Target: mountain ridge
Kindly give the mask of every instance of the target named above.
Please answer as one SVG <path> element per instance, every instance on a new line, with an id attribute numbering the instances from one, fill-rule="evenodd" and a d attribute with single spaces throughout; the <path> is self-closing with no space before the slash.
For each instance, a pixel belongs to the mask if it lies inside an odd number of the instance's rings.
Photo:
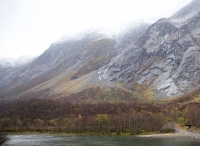
<path id="1" fill-rule="evenodd" d="M 42 97 L 52 97 L 56 98 L 63 97 L 86 90 L 91 87 L 113 88 L 126 90 L 131 93 L 140 93 L 136 91 L 138 85 L 151 87 L 152 90 L 144 91 L 146 95 L 157 97 L 168 97 L 180 95 L 187 93 L 200 87 L 200 39 L 200 16 L 199 1 L 194 0 L 170 18 L 162 18 L 151 24 L 142 24 L 121 35 L 117 38 L 113 37 L 109 37 L 100 33 L 94 32 L 86 34 L 79 38 L 54 43 L 41 55 L 25 66 L 14 68 L 10 68 L 6 70 L 0 70 L 0 95 L 1 99 L 11 98 L 25 97 L 29 95 L 33 98 L 34 93 L 40 93 Z M 142 91 L 145 88 L 141 87 Z M 41 96 L 37 94 L 39 98 Z"/>

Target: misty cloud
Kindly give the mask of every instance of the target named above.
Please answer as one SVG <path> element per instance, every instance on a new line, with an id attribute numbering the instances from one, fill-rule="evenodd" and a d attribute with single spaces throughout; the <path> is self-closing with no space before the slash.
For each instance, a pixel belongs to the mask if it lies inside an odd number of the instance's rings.
<path id="1" fill-rule="evenodd" d="M 175 12 L 191 1 L 192 0 L 168 0 L 164 1 L 158 0 L 118 0 L 75 0 L 71 1 L 59 0 L 32 0 L 34 1 L 20 0 L 16 1 L 12 0 L 7 0 L 5 1 L 1 0 L 0 13 L 0 58 L 5 57 L 10 58 L 14 57 L 15 58 L 24 55 L 32 55 L 30 56 L 38 55 L 48 48 L 50 44 L 54 42 L 64 35 L 73 35 L 85 30 L 94 29 L 99 29 L 99 28 L 116 32 L 123 30 L 127 26 L 134 25 L 134 22 L 153 22 L 162 17 L 170 17 Z"/>

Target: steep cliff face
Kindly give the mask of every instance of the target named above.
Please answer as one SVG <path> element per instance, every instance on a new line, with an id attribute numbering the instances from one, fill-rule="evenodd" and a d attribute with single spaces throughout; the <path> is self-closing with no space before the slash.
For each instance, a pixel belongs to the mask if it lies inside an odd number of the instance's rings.
<path id="1" fill-rule="evenodd" d="M 175 15 L 171 18 L 167 19 L 163 18 L 152 24 L 142 36 L 136 43 L 124 46 L 124 51 L 106 66 L 99 71 L 109 80 L 117 82 L 123 82 L 126 84 L 133 82 L 138 82 L 136 83 L 143 84 L 152 85 L 161 92 L 165 93 L 169 96 L 173 95 L 182 94 L 192 89 L 199 87 L 199 83 L 200 79 L 199 72 L 200 63 L 199 61 L 200 55 L 199 47 L 200 39 L 200 19 L 199 7 L 196 6 L 199 5 L 199 1 L 193 1 L 193 2 L 181 10 Z M 173 20 L 181 18 L 181 22 L 176 21 L 176 25 Z M 191 17 L 183 20 L 186 15 Z M 190 9 L 190 11 L 186 10 Z"/>

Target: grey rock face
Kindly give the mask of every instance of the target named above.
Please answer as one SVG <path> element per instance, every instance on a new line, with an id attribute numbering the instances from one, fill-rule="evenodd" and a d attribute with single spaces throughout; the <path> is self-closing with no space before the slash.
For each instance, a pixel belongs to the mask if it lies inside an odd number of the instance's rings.
<path id="1" fill-rule="evenodd" d="M 172 16 L 171 15 L 170 21 L 171 19 L 172 23 L 178 27 L 180 27 L 186 24 L 194 18 L 192 17 L 195 17 L 200 11 L 199 6 L 200 8 L 200 1 L 198 0 L 193 0 L 193 1 L 179 11 Z"/>
<path id="2" fill-rule="evenodd" d="M 125 83 L 136 82 L 141 84 L 152 85 L 160 91 L 165 93 L 169 96 L 173 95 L 182 94 L 192 89 L 200 87 L 200 74 L 199 70 L 200 66 L 199 58 L 200 48 L 199 44 L 200 42 L 200 13 L 197 11 L 200 7 L 196 7 L 196 5 L 199 5 L 199 1 L 193 1 L 189 6 L 185 8 L 181 11 L 169 19 L 163 18 L 152 24 L 142 36 L 136 43 L 124 46 L 124 51 L 114 59 L 106 66 L 100 69 L 111 81 L 120 81 Z M 192 5 L 195 8 L 187 13 L 192 13 L 197 12 L 184 22 L 185 24 L 175 25 L 172 19 L 176 19 L 181 18 L 185 16 L 188 8 L 192 9 Z"/>

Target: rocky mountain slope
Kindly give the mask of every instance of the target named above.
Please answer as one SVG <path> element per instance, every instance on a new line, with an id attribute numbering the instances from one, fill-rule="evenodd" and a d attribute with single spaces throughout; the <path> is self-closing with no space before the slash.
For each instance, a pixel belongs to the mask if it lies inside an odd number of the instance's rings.
<path id="1" fill-rule="evenodd" d="M 200 86 L 200 45 L 199 47 L 200 39 L 200 2 L 196 0 L 190 3 L 189 5 L 182 9 L 169 19 L 163 18 L 160 19 L 149 27 L 145 33 L 139 39 L 136 43 L 131 44 L 123 46 L 124 51 L 113 60 L 107 65 L 101 69 L 101 73 L 103 73 L 109 80 L 114 81 L 118 81 L 126 83 L 124 84 L 129 84 L 133 82 L 136 82 L 140 84 L 152 85 L 158 90 L 170 96 L 184 93 Z M 176 21 L 179 19 L 180 21 Z"/>
<path id="2" fill-rule="evenodd" d="M 25 65 L 6 69 L 0 68 L 0 99 L 39 97 L 48 97 L 59 98 L 78 93 L 82 93 L 83 90 L 94 87 L 109 88 L 120 88 L 134 94 L 138 93 L 138 86 L 145 90 L 146 87 L 151 87 L 151 95 L 159 97 L 178 95 L 199 88 L 200 84 L 200 8 L 200 2 L 195 0 L 182 9 L 170 18 L 161 18 L 153 24 L 142 24 L 133 28 L 117 37 L 109 37 L 103 34 L 95 32 L 82 35 L 76 38 L 66 40 L 54 43 L 40 56 L 30 63 Z M 145 95 L 150 94 L 145 91 Z"/>
<path id="3" fill-rule="evenodd" d="M 22 93 L 48 81 L 51 82 L 48 88 L 55 86 L 64 82 L 67 82 L 71 80 L 77 79 L 81 76 L 91 72 L 103 66 L 104 63 L 107 62 L 117 54 L 114 48 L 115 40 L 111 38 L 107 38 L 107 37 L 97 33 L 91 33 L 86 35 L 81 38 L 73 40 L 69 40 L 57 43 L 52 44 L 42 55 L 29 64 L 23 66 L 12 68 L 7 69 L 9 70 L 2 70 L 1 76 L 0 87 L 0 96 L 3 97 L 13 96 L 13 95 Z"/>

